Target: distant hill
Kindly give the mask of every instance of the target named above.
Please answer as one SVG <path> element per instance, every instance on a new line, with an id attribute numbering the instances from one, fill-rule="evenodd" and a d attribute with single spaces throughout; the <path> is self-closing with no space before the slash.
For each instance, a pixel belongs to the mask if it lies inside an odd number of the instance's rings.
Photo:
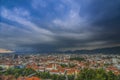
<path id="1" fill-rule="evenodd" d="M 38 50 L 39 49 L 35 50 L 37 49 L 32 49 L 29 51 L 30 50 L 26 51 L 24 50 L 18 51 L 15 52 L 18 54 L 27 53 L 25 54 L 30 53 L 34 53 L 32 54 L 38 53 L 42 54 L 43 53 L 50 53 L 48 54 L 55 53 L 64 53 L 69 54 L 67 53 L 76 54 L 97 54 L 101 53 L 106 54 L 120 54 L 120 46 L 116 47 L 112 47 L 106 48 L 101 48 L 90 50 L 79 50 L 71 51 L 73 50 L 63 51 L 53 51 L 55 50 L 45 51 L 46 50 L 42 51 Z"/>
<path id="2" fill-rule="evenodd" d="M 68 51 L 63 52 L 65 53 L 75 53 L 88 54 L 94 54 L 98 53 L 109 54 L 120 54 L 120 46 L 116 47 L 112 47 L 106 48 L 101 48 L 90 50 L 82 50 Z"/>

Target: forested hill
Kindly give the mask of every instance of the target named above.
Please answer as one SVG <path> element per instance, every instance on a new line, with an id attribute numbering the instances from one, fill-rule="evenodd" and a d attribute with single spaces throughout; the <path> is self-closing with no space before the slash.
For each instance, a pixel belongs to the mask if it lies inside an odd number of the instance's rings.
<path id="1" fill-rule="evenodd" d="M 69 51 L 65 51 L 65 53 L 75 53 L 88 54 L 94 54 L 99 53 L 112 54 L 120 54 L 120 46 L 116 47 L 112 47 L 108 48 L 101 48 L 90 50 L 81 50 Z"/>

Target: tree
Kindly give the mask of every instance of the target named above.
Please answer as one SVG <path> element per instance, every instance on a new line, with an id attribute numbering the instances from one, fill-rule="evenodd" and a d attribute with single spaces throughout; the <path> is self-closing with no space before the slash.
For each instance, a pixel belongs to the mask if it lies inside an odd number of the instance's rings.
<path id="1" fill-rule="evenodd" d="M 74 80 L 75 76 L 73 75 L 68 75 L 68 80 Z"/>

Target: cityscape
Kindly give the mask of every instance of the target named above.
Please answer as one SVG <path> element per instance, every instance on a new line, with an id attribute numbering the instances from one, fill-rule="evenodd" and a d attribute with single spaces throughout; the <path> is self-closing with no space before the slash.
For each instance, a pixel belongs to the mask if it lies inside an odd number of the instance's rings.
<path id="1" fill-rule="evenodd" d="M 61 53 L 53 54 L 23 54 L 7 53 L 1 53 L 0 56 L 0 75 L 2 75 L 0 78 L 2 80 L 85 80 L 83 79 L 88 80 L 94 79 L 97 80 L 119 80 L 120 78 L 120 55 L 118 54 L 114 55 L 116 54 L 107 55 L 109 54 L 65 54 Z M 85 73 L 86 70 L 86 75 Z"/>
<path id="2" fill-rule="evenodd" d="M 0 0 L 0 80 L 120 80 L 120 0 Z"/>

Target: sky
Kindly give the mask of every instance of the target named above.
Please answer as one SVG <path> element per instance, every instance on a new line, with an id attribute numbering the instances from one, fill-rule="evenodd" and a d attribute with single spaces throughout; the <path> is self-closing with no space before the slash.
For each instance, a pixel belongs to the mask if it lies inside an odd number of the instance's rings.
<path id="1" fill-rule="evenodd" d="M 70 50 L 91 49 L 107 47 L 120 46 L 120 0 L 0 0 L 0 48 L 19 50 L 21 49 L 28 50 L 34 49 L 43 51 L 58 50 Z"/>

